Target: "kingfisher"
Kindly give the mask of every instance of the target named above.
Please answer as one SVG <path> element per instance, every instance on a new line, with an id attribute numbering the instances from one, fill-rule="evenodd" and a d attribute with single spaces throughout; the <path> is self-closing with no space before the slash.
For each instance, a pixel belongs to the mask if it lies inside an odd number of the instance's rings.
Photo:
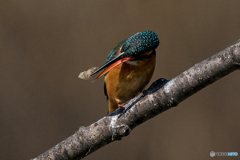
<path id="1" fill-rule="evenodd" d="M 96 79 L 104 75 L 104 92 L 109 102 L 109 109 L 108 114 L 123 106 L 124 104 L 138 94 L 142 92 L 151 79 L 155 68 L 156 60 L 156 49 L 160 43 L 157 33 L 148 30 L 143 32 L 139 32 L 125 40 L 119 43 L 115 48 L 111 50 L 108 56 L 105 64 L 100 67 L 94 72 L 90 75 L 92 76 L 102 71 L 102 73 L 98 75 Z"/>

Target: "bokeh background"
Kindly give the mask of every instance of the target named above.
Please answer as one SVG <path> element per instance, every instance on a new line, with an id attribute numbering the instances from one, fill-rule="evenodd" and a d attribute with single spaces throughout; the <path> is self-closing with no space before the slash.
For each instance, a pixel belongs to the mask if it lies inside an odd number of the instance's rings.
<path id="1" fill-rule="evenodd" d="M 133 1 L 129 0 L 87 1 L 73 0 L 69 1 L 27 0 L 18 1 L 14 0 L 1 0 L 0 5 L 0 139 L 0 156 L 2 160 L 29 159 L 37 156 L 74 133 L 81 126 L 87 126 L 106 115 L 107 111 L 107 102 L 103 92 L 103 78 L 94 82 L 81 80 L 76 77 L 80 72 L 94 66 L 99 66 L 104 63 L 109 52 L 119 42 L 140 31 L 152 30 L 158 33 L 161 43 L 157 50 L 157 63 L 155 72 L 151 82 L 163 77 L 169 80 L 195 64 L 224 49 L 240 38 L 240 1 L 234 0 L 203 0 L 199 1 L 173 0 L 146 0 Z M 85 158 L 87 160 L 123 160 L 188 159 L 202 160 L 210 158 L 210 151 L 221 152 L 240 152 L 240 94 L 240 73 L 236 71 L 204 89 L 187 99 L 178 106 L 163 113 L 134 129 L 129 136 L 120 141 L 111 144 L 104 147 Z"/>

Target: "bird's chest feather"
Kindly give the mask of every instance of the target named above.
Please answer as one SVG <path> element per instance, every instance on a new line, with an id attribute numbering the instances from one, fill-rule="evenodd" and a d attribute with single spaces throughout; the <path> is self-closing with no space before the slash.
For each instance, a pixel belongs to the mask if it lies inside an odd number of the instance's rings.
<path id="1" fill-rule="evenodd" d="M 123 63 L 121 67 L 121 71 L 119 73 L 119 81 L 121 86 L 125 86 L 128 88 L 132 88 L 134 91 L 134 88 L 142 88 L 143 85 L 145 88 L 146 82 L 147 84 L 150 80 L 152 76 L 155 66 L 155 55 L 154 55 L 150 58 L 145 60 L 137 61 L 129 61 L 125 63 Z"/>
<path id="2" fill-rule="evenodd" d="M 111 70 L 105 78 L 106 83 L 109 97 L 111 98 L 111 96 L 116 98 L 121 99 L 124 101 L 129 99 L 133 96 L 142 91 L 147 84 L 148 84 L 152 77 L 156 62 L 155 55 L 153 55 L 148 59 L 147 59 L 139 61 L 131 61 L 123 63 Z"/>

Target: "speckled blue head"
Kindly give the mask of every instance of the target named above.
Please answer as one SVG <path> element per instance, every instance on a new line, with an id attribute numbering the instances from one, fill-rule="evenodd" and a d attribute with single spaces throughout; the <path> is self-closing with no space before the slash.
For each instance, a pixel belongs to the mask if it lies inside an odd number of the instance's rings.
<path id="1" fill-rule="evenodd" d="M 121 50 L 121 52 L 125 52 L 124 56 L 128 57 L 133 56 L 138 56 L 145 52 L 146 51 L 152 50 L 157 48 L 158 47 L 160 42 L 158 37 L 157 33 L 147 30 L 149 31 L 139 32 L 139 33 L 132 36 L 127 39 L 123 46 Z"/>

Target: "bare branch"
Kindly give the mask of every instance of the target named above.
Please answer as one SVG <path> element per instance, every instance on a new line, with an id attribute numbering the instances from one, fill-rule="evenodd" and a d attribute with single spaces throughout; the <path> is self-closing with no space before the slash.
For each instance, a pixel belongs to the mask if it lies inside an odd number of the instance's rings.
<path id="1" fill-rule="evenodd" d="M 237 42 L 220 52 L 201 62 L 196 64 L 176 77 L 169 81 L 162 78 L 153 83 L 146 92 L 142 95 L 137 96 L 124 106 L 125 110 L 124 111 L 118 110 L 90 125 L 86 127 L 80 127 L 78 131 L 68 138 L 37 157 L 33 160 L 50 159 L 60 160 L 80 159 L 88 155 L 98 149 L 116 140 L 119 140 L 123 137 L 128 135 L 133 129 L 133 128 L 155 116 L 172 107 L 176 106 L 181 102 L 201 89 L 234 71 L 240 68 L 240 38 Z"/>

